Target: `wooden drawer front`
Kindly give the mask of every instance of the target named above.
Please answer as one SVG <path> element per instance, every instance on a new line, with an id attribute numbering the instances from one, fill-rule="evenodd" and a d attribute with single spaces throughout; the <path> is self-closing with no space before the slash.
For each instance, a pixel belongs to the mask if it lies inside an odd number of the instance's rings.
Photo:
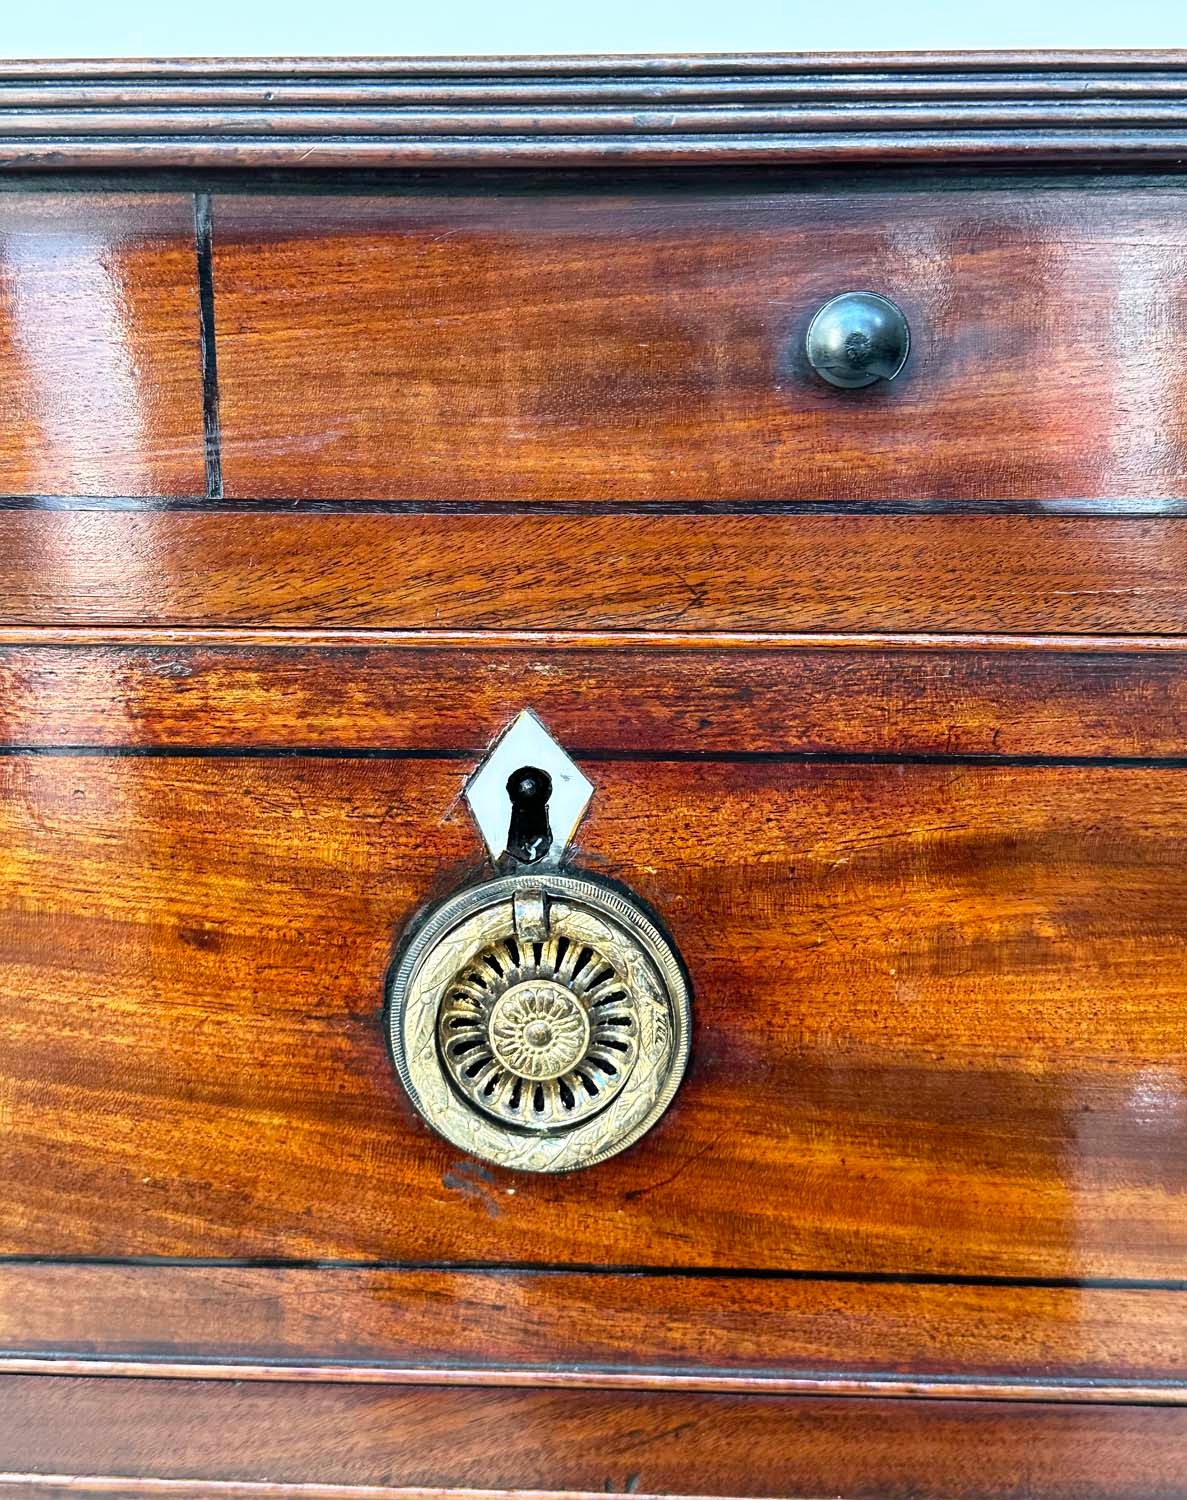
<path id="1" fill-rule="evenodd" d="M 1183 1286 L 1024 1283 L 981 1278 L 732 1275 L 516 1268 L 448 1268 L 180 1263 L 66 1263 L 41 1259 L 0 1264 L 0 1344 L 3 1370 L 31 1373 L 59 1370 L 82 1351 L 109 1370 L 177 1375 L 180 1360 L 190 1373 L 237 1377 L 270 1368 L 281 1374 L 319 1364 L 329 1378 L 364 1379 L 381 1369 L 392 1379 L 454 1384 L 461 1368 L 474 1383 L 512 1382 L 608 1389 L 659 1387 L 776 1393 L 917 1394 L 921 1388 L 944 1397 L 1044 1395 L 1104 1402 L 1163 1398 L 1187 1384 L 1187 1345 L 1183 1337 Z"/>
<path id="2" fill-rule="evenodd" d="M 179 628 L 271 627 L 336 632 L 423 632 L 426 644 L 458 631 L 494 643 L 499 632 L 596 635 L 607 644 L 664 636 L 669 641 L 810 632 L 834 639 L 847 632 L 902 633 L 1150 636 L 1187 634 L 1187 523 L 1180 517 L 1001 515 L 565 515 L 505 511 L 496 515 L 187 513 L 96 511 L 62 513 L 0 512 L 0 621 L 15 627 Z"/>
<path id="3" fill-rule="evenodd" d="M 1072 1407 L 1040 1402 L 805 1399 L 687 1393 L 405 1388 L 294 1382 L 13 1377 L 0 1378 L 0 1447 L 10 1471 L 0 1471 L 0 1494 L 31 1500 L 174 1497 L 183 1500 L 406 1500 L 522 1496 L 625 1499 L 630 1495 L 751 1497 L 828 1495 L 836 1500 L 907 1496 L 933 1500 L 1182 1500 L 1179 1472 L 1187 1439 L 1187 1410 L 1171 1407 Z"/>
<path id="4" fill-rule="evenodd" d="M 1040 180 L 876 186 L 773 176 L 747 184 L 502 187 L 492 183 L 341 196 L 215 196 L 214 275 L 225 484 L 229 496 L 636 500 L 1145 497 L 1187 495 L 1182 393 L 1187 326 L 1187 236 L 1181 183 L 1111 180 L 1065 187 Z M 913 328 L 912 360 L 898 382 L 850 393 L 812 378 L 799 352 L 812 311 L 833 294 L 858 287 L 883 292 L 900 302 Z"/>
<path id="5" fill-rule="evenodd" d="M 255 743 L 234 753 L 196 744 L 118 753 L 10 753 L 0 762 L 6 1191 L 0 1204 L 0 1253 L 24 1255 L 149 1255 L 776 1269 L 1026 1276 L 1179 1277 L 1187 1247 L 1183 1105 L 1187 801 L 1175 702 L 1151 675 L 1142 701 L 1163 762 L 1058 764 L 1064 746 L 1048 740 L 1043 763 L 812 761 L 796 754 L 687 758 L 696 737 L 653 732 L 651 760 L 628 748 L 599 750 L 599 704 L 589 698 L 571 740 L 599 786 L 578 861 L 627 882 L 663 914 L 688 963 L 696 995 L 693 1064 L 675 1104 L 652 1133 L 619 1160 L 567 1178 L 526 1178 L 468 1162 L 419 1123 L 397 1083 L 385 1044 L 382 983 L 397 928 L 478 864 L 476 837 L 457 798 L 476 751 L 458 737 L 432 748 L 269 750 L 269 721 L 288 718 L 286 694 L 241 699 Z M 187 653 L 160 649 L 145 715 L 170 683 L 180 702 L 188 691 Z M 141 718 L 133 685 L 147 663 L 134 653 L 121 686 L 127 719 Z M 1094 691 L 1090 660 L 1062 688 L 1067 702 Z M 1106 745 L 1084 709 L 1080 746 Z M 1115 714 L 1102 688 L 1096 719 Z"/>
<path id="6" fill-rule="evenodd" d="M 0 191 L 0 388 L 3 392 L 3 418 L 0 422 L 0 494 L 199 495 L 205 492 L 204 436 L 197 263 L 192 198 L 181 194 L 109 194 Z"/>

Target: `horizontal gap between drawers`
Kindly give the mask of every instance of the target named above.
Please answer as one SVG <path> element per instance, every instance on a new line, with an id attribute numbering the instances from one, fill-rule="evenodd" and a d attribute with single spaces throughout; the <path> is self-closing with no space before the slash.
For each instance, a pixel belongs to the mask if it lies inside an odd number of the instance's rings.
<path id="1" fill-rule="evenodd" d="M 428 199 L 464 195 L 484 197 L 610 192 L 639 198 L 661 194 L 707 197 L 801 186 L 820 199 L 893 191 L 995 194 L 1033 188 L 1039 175 L 1045 189 L 1072 189 L 1090 196 L 1122 186 L 1137 191 L 1183 192 L 1183 182 L 1174 168 L 1155 161 L 1098 160 L 1087 173 L 1073 162 L 971 164 L 958 161 L 851 162 L 845 164 L 716 162 L 703 159 L 694 166 L 652 162 L 645 174 L 624 174 L 618 166 L 543 165 L 397 168 L 359 165 L 344 176 L 340 169 L 311 167 L 278 169 L 218 166 L 82 166 L 38 164 L 33 170 L 0 172 L 0 194 L 120 192 L 130 194 L 178 192 L 278 199 L 321 197 L 363 199 L 390 196 L 395 188 L 401 195 Z"/>
<path id="2" fill-rule="evenodd" d="M 405 1367 L 378 1363 L 323 1362 L 256 1362 L 197 1358 L 9 1355 L 0 1352 L 0 1375 L 77 1376 L 162 1379 L 467 1387 L 580 1389 L 762 1394 L 860 1398 L 883 1397 L 947 1400 L 1005 1400 L 1014 1403 L 1052 1402 L 1101 1405 L 1187 1406 L 1187 1385 L 1173 1381 L 1096 1380 L 1085 1378 L 1041 1378 L 880 1375 L 856 1371 L 787 1373 L 581 1367 L 487 1367 L 447 1365 Z"/>
<path id="3" fill-rule="evenodd" d="M 94 496 L 64 495 L 0 495 L 0 511 L 98 512 L 239 514 L 328 515 L 377 514 L 424 515 L 546 515 L 588 517 L 645 515 L 662 516 L 765 515 L 853 518 L 933 515 L 949 517 L 1032 516 L 1093 519 L 1160 519 L 1187 517 L 1187 498 L 1086 498 L 981 500 L 930 498 L 914 500 L 732 500 L 710 501 L 584 500 L 497 501 L 455 500 L 271 498 L 228 498 L 220 494 L 172 496 Z"/>
<path id="4" fill-rule="evenodd" d="M 569 753 L 579 761 L 610 763 L 711 763 L 962 766 L 1016 768 L 1098 768 L 1120 770 L 1187 769 L 1187 756 L 1050 755 L 904 752 L 687 750 L 622 749 L 570 746 Z M 84 744 L 62 745 L 0 744 L 0 757 L 254 760 L 297 759 L 391 761 L 471 761 L 485 751 L 485 745 L 434 748 L 258 745 L 247 746 L 146 744 L 124 745 Z"/>
<path id="5" fill-rule="evenodd" d="M 443 1272 L 470 1275 L 563 1276 L 586 1275 L 660 1279 L 743 1280 L 948 1287 L 1027 1288 L 1061 1290 L 1187 1292 L 1187 1278 L 1132 1278 L 994 1275 L 989 1273 L 865 1271 L 819 1269 L 625 1265 L 582 1263 L 447 1261 L 396 1261 L 332 1258 L 135 1256 L 0 1254 L 0 1275 L 5 1266 L 157 1268 L 202 1269 L 246 1269 L 321 1272 L 328 1271 Z"/>

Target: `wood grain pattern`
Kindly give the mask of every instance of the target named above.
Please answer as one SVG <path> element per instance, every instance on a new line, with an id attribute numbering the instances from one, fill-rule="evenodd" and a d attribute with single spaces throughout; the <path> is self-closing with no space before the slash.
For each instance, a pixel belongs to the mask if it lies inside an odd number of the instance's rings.
<path id="1" fill-rule="evenodd" d="M 58 1475 L 142 1474 L 150 1479 L 361 1485 L 458 1490 L 754 1497 L 955 1500 L 1182 1500 L 1187 1410 L 1168 1407 L 1096 1407 L 694 1395 L 312 1386 L 22 1377 L 0 1379 L 0 1446 L 10 1472 Z"/>
<path id="2" fill-rule="evenodd" d="M 280 626 L 359 629 L 728 632 L 970 632 L 1058 634 L 1187 634 L 1187 526 L 1176 520 L 1027 517 L 700 515 L 572 515 L 244 514 L 0 511 L 0 624 L 46 626 Z"/>
<path id="3" fill-rule="evenodd" d="M 1187 1400 L 1187 1352 L 1182 1335 L 1184 1292 L 1147 1288 L 1026 1286 L 671 1275 L 629 1276 L 596 1273 L 58 1264 L 0 1264 L 0 1359 L 5 1369 L 26 1358 L 60 1371 L 69 1360 L 147 1373 L 221 1367 L 226 1378 L 274 1378 L 632 1387 L 893 1392 L 1101 1401 Z"/>
<path id="4" fill-rule="evenodd" d="M 1131 497 L 1187 495 L 1187 452 L 1181 424 L 1187 320 L 1187 237 L 1182 183 L 1172 176 L 1152 183 L 908 185 L 846 187 L 800 180 L 757 187 L 628 185 L 339 196 L 216 196 L 214 208 L 218 348 L 227 494 L 254 497 L 690 500 Z M 814 379 L 799 352 L 812 312 L 837 291 L 870 287 L 901 303 L 913 327 L 913 358 L 897 383 L 843 393 Z"/>
<path id="5" fill-rule="evenodd" d="M 784 171 L 651 175 L 406 174 L 378 186 L 260 183 L 216 197 L 214 291 L 188 193 L 10 185 L 0 196 L 0 381 L 10 398 L 0 454 L 0 788 L 0 1494 L 300 1500 L 541 1500 L 547 1495 L 1146 1500 L 1185 1495 L 1187 835 L 1184 359 L 1187 54 L 1081 57 L 740 59 L 0 65 L 0 163 L 32 168 L 766 162 Z M 673 1110 L 634 1151 L 576 1179 L 523 1179 L 459 1157 L 412 1115 L 386 1054 L 382 984 L 396 934 L 420 905 L 481 868 L 459 788 L 488 737 L 529 701 L 585 760 L 599 787 L 576 857 L 631 884 L 672 926 L 695 982 L 694 1062 Z M 797 352 L 813 307 L 846 284 L 888 291 L 912 318 L 913 363 L 896 386 L 848 395 L 813 383 Z M 1071 163 L 1074 176 L 793 176 L 786 163 L 986 162 Z M 204 333 L 217 326 L 226 455 L 219 454 L 212 345 L 199 346 L 199 260 Z M 1103 161 L 1141 164 L 1145 177 L 1084 173 Z"/>
<path id="6" fill-rule="evenodd" d="M 415 1119 L 395 1080 L 384 1039 L 382 984 L 394 934 L 418 905 L 475 868 L 477 843 L 458 797 L 468 764 L 402 760 L 14 758 L 1 764 L 4 1168 L 0 1251 L 33 1255 L 341 1257 L 360 1260 L 685 1266 L 1178 1279 L 1187 1242 L 1183 1101 L 1187 780 L 1176 770 L 720 763 L 596 764 L 596 808 L 579 835 L 578 861 L 623 879 L 663 913 L 691 969 L 696 1001 L 693 1062 L 677 1102 L 644 1143 L 606 1167 L 569 1178 L 531 1179 L 466 1163 Z"/>
<path id="7" fill-rule="evenodd" d="M 0 192 L 0 384 L 4 392 L 4 420 L 0 427 L 0 493 L 161 494 L 202 494 L 205 483 L 197 276 L 192 200 L 185 194 L 8 191 Z"/>
<path id="8" fill-rule="evenodd" d="M 476 758 L 520 705 L 531 705 L 563 743 L 576 751 L 749 753 L 1178 757 L 1187 752 L 1187 671 L 1182 653 L 830 649 L 679 649 L 663 646 L 440 648 L 409 642 L 385 648 L 54 645 L 0 648 L 0 743 L 19 746 L 319 747 L 472 751 Z"/>

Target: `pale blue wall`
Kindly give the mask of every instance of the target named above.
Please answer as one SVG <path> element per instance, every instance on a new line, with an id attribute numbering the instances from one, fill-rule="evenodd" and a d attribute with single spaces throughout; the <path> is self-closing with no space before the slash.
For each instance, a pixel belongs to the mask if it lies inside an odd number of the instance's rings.
<path id="1" fill-rule="evenodd" d="M 1093 47 L 1098 48 L 1187 46 L 1187 0 L 881 0 L 578 0 L 514 4 L 511 0 L 420 0 L 413 4 L 360 0 L 324 0 L 316 5 L 285 0 L 0 0 L 0 55 L 10 58 L 104 56 L 535 53 L 720 51 L 901 50 L 934 48 Z"/>

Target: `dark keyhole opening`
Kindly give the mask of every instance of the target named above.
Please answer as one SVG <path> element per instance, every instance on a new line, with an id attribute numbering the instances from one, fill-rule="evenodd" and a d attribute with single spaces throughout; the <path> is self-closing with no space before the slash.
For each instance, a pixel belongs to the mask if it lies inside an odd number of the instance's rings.
<path id="1" fill-rule="evenodd" d="M 508 779 L 507 790 L 512 806 L 507 845 L 507 852 L 520 863 L 529 864 L 537 862 L 547 854 L 552 844 L 552 836 L 548 816 L 548 803 L 552 790 L 552 780 L 547 772 L 531 766 L 518 768 Z"/>

